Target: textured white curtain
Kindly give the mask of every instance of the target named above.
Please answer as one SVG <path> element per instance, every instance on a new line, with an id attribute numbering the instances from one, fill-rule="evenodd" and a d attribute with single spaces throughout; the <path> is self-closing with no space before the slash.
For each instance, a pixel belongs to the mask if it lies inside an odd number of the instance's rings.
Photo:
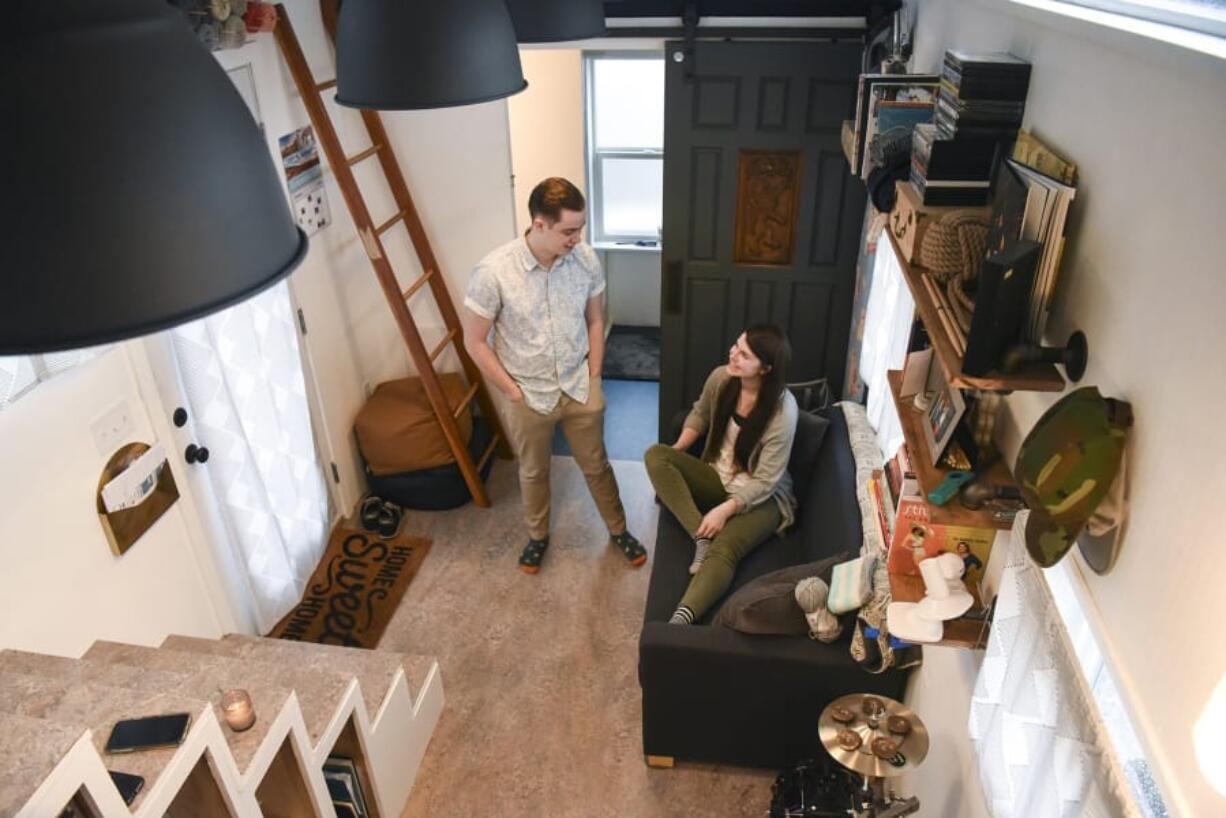
<path id="1" fill-rule="evenodd" d="M 199 444 L 209 449 L 210 457 L 205 467 L 229 538 L 230 562 L 246 574 L 230 584 L 249 589 L 250 607 L 261 632 L 267 632 L 297 601 L 326 544 L 329 516 L 328 497 L 313 437 L 297 335 L 286 283 L 282 283 L 249 300 L 204 319 L 175 328 L 168 333 Z"/>
<path id="2" fill-rule="evenodd" d="M 877 434 L 883 458 L 891 459 L 904 440 L 886 375 L 887 370 L 899 370 L 903 367 L 914 314 L 914 303 L 888 236 L 883 235 L 878 239 L 867 306 L 860 364 L 860 377 L 869 388 L 866 408 L 868 417 Z"/>
<path id="3" fill-rule="evenodd" d="M 1139 814 L 1126 791 L 1123 776 L 1107 740 L 1095 702 L 1084 679 L 1066 629 L 1040 569 L 1028 558 L 1023 533 L 1028 511 L 1021 512 L 1012 530 L 986 654 L 975 686 L 968 727 L 976 753 L 982 786 L 992 818 L 1133 818 Z"/>

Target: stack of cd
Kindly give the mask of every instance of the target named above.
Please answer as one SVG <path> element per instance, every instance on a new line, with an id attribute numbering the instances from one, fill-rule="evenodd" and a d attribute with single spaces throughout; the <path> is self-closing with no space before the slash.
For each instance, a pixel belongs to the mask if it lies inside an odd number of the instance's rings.
<path id="1" fill-rule="evenodd" d="M 925 205 L 982 205 L 988 200 L 991 175 L 998 151 L 1014 140 L 1022 121 L 1031 68 L 1030 64 L 1009 54 L 970 54 L 949 50 L 945 56 L 933 126 L 914 131 L 911 178 Z"/>
<path id="2" fill-rule="evenodd" d="M 956 51 L 946 51 L 935 121 L 942 136 L 949 138 L 957 136 L 985 136 L 1012 141 L 1021 125 L 1031 70 L 1030 64 L 1009 54 L 1001 53 L 975 55 Z"/>

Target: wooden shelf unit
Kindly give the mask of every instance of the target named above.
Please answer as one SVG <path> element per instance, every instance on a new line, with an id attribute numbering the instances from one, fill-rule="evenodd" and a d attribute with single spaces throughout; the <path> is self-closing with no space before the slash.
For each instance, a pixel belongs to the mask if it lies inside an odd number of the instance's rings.
<path id="1" fill-rule="evenodd" d="M 1001 392 L 1019 390 L 1061 392 L 1065 387 L 1065 381 L 1052 363 L 1030 363 L 1016 373 L 998 373 L 987 376 L 962 375 L 962 360 L 940 318 L 937 307 L 924 284 L 922 277 L 926 272 L 924 268 L 906 261 L 891 230 L 884 230 L 898 261 L 920 317 L 926 327 L 938 360 L 950 384 L 959 388 Z"/>
<path id="2" fill-rule="evenodd" d="M 902 371 L 892 370 L 887 372 L 887 380 L 920 489 L 924 496 L 943 481 L 949 470 L 933 465 L 929 447 L 921 429 L 925 416 L 911 402 L 900 398 Z M 944 506 L 929 505 L 930 518 L 935 524 L 988 528 L 1003 531 L 1011 528 L 1012 523 L 996 520 L 988 509 L 973 511 L 962 507 L 956 497 Z M 963 617 L 945 622 L 942 640 L 934 645 L 970 649 L 985 648 L 990 628 L 990 615 L 988 619 L 974 619 Z M 900 602 L 918 602 L 923 598 L 925 591 L 922 577 L 890 573 L 891 599 Z M 1011 472 L 1003 461 L 998 461 L 988 471 L 988 479 L 999 485 L 1015 486 Z M 967 587 L 975 598 L 974 611 L 982 607 L 977 588 Z"/>
<path id="3" fill-rule="evenodd" d="M 931 454 L 921 428 L 925 416 L 908 401 L 900 397 L 902 371 L 892 370 L 886 373 L 890 389 L 917 479 L 925 496 L 943 481 L 949 470 L 932 464 Z M 963 508 L 955 497 L 944 506 L 930 505 L 932 521 L 938 524 L 968 526 L 1008 530 L 1013 523 L 995 520 L 988 509 L 974 511 Z M 1011 473 L 1003 461 L 998 461 L 989 470 L 987 476 L 994 484 L 1010 486 L 1016 485 Z"/>

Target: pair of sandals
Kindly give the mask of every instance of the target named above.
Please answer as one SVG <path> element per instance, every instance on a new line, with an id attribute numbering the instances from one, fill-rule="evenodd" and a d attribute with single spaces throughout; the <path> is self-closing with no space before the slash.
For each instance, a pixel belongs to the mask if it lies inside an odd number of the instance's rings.
<path id="1" fill-rule="evenodd" d="M 632 535 L 627 531 L 621 534 L 610 537 L 610 543 L 619 548 L 631 566 L 638 567 L 646 563 L 648 555 L 644 546 Z M 528 574 L 538 574 L 546 550 L 549 544 L 548 537 L 544 539 L 530 539 L 521 554 L 518 563 L 520 570 Z"/>
<path id="2" fill-rule="evenodd" d="M 369 532 L 376 532 L 381 539 L 389 540 L 395 538 L 399 534 L 402 527 L 404 514 L 402 508 L 395 504 L 372 495 L 364 499 L 360 506 L 360 521 L 363 529 Z"/>

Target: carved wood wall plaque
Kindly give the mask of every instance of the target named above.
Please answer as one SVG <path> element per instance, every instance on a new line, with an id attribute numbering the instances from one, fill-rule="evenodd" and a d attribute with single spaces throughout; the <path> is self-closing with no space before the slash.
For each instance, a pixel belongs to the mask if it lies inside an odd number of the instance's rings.
<path id="1" fill-rule="evenodd" d="M 739 163 L 734 260 L 737 264 L 791 265 L 793 257 L 802 173 L 801 151 L 776 151 L 740 150 Z"/>

